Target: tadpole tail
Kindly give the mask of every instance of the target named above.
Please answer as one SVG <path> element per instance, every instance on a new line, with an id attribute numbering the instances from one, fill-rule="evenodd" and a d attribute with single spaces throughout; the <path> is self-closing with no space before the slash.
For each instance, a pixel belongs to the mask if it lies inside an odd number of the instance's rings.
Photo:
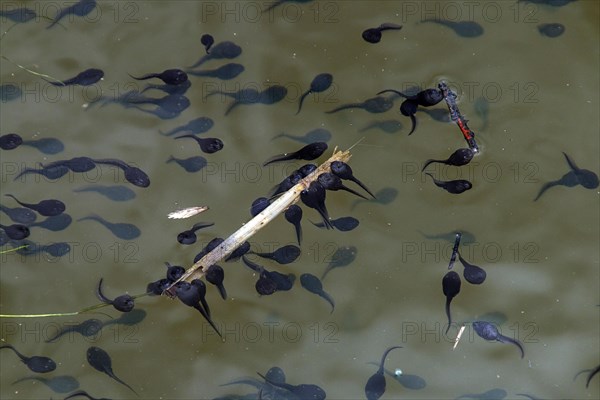
<path id="1" fill-rule="evenodd" d="M 386 89 L 377 93 L 376 95 L 380 95 L 386 93 L 392 93 L 396 94 L 401 97 L 408 99 L 411 99 L 415 97 L 416 96 L 409 96 L 399 91 L 392 89 Z"/>
<path id="2" fill-rule="evenodd" d="M 296 235 L 298 242 L 299 247 L 301 245 L 302 235 L 302 229 L 300 223 L 296 224 L 294 224 Z"/>
<path id="3" fill-rule="evenodd" d="M 303 103 L 304 100 L 309 93 L 311 93 L 310 89 L 309 91 L 305 92 L 301 97 L 299 101 L 299 106 L 297 111 L 295 115 L 298 115 L 300 113 Z"/>
<path id="4" fill-rule="evenodd" d="M 362 198 L 366 200 L 370 200 L 367 197 L 349 188 L 343 188 L 341 189 L 357 196 Z"/>
<path id="5" fill-rule="evenodd" d="M 578 171 L 579 169 L 573 160 L 564 152 L 562 152 L 570 168 L 574 171 Z"/>
<path id="6" fill-rule="evenodd" d="M 198 305 L 196 306 L 194 306 L 201 314 L 204 318 L 211 326 L 219 336 L 222 340 L 223 336 L 222 335 L 216 326 L 207 313 L 203 308 Z"/>
<path id="7" fill-rule="evenodd" d="M 139 397 L 139 394 L 129 385 L 125 382 L 119 378 L 113 373 L 109 373 L 111 374 L 107 374 L 110 376 L 115 380 L 120 383 L 127 387 L 134 393 Z"/>
<path id="8" fill-rule="evenodd" d="M 145 80 L 150 79 L 156 77 L 156 74 L 147 74 L 140 77 L 136 77 L 130 74 L 128 74 L 130 77 L 136 80 Z"/>
<path id="9" fill-rule="evenodd" d="M 357 184 L 371 196 L 372 196 L 373 199 L 376 199 L 376 197 L 361 181 L 354 177 L 350 178 L 350 180 L 351 180 Z"/>
<path id="10" fill-rule="evenodd" d="M 98 286 L 96 290 L 96 294 L 99 300 L 104 303 L 110 304 L 113 302 L 105 296 L 104 296 L 102 292 L 102 288 L 103 278 L 101 278 L 99 282 Z"/>
<path id="11" fill-rule="evenodd" d="M 263 166 L 266 166 L 272 163 L 281 161 L 285 161 L 289 160 L 294 159 L 295 155 L 294 153 L 282 153 L 284 154 L 279 154 L 272 157 L 267 160 L 263 163 Z"/>
<path id="12" fill-rule="evenodd" d="M 542 195 L 545 191 L 552 187 L 559 185 L 558 181 L 552 181 L 544 184 L 540 190 L 537 196 L 535 197 L 534 202 L 538 200 Z"/>
<path id="13" fill-rule="evenodd" d="M 411 114 L 410 117 L 412 125 L 411 130 L 408 135 L 410 136 L 415 130 L 416 128 L 417 122 L 415 117 L 414 114 Z"/>
<path id="14" fill-rule="evenodd" d="M 592 378 L 597 374 L 600 372 L 600 365 L 598 365 L 595 369 L 590 372 L 587 378 L 586 383 L 586 388 L 588 388 Z"/>
<path id="15" fill-rule="evenodd" d="M 424 164 L 421 170 L 422 173 L 427 167 L 428 166 L 433 163 L 439 163 L 444 161 L 440 160 L 428 159 Z"/>
<path id="16" fill-rule="evenodd" d="M 354 108 L 359 108 L 363 106 L 363 103 L 349 103 L 351 104 L 346 104 L 338 107 L 332 110 L 326 111 L 325 112 L 325 113 L 330 114 L 347 109 Z"/>
<path id="17" fill-rule="evenodd" d="M 448 326 L 445 332 L 445 334 L 447 334 L 450 328 L 452 321 L 451 317 L 450 304 L 452 300 L 452 298 L 451 297 L 447 297 L 445 305 L 445 310 L 448 321 Z"/>
<path id="18" fill-rule="evenodd" d="M 239 101 L 235 100 L 226 110 L 224 114 L 226 117 L 237 105 L 242 104 Z"/>
<path id="19" fill-rule="evenodd" d="M 517 340 L 503 335 L 499 335 L 498 337 L 498 341 L 502 343 L 511 343 L 517 346 L 519 349 L 521 353 L 521 358 L 524 358 L 524 349 L 521 343 Z"/>

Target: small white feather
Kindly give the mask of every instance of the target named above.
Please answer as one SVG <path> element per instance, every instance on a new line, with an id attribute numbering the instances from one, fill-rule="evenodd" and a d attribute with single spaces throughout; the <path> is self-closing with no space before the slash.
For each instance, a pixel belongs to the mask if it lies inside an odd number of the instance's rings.
<path id="1" fill-rule="evenodd" d="M 208 210 L 208 207 L 191 207 L 187 208 L 175 211 L 168 214 L 168 218 L 171 219 L 186 219 L 205 211 Z"/>

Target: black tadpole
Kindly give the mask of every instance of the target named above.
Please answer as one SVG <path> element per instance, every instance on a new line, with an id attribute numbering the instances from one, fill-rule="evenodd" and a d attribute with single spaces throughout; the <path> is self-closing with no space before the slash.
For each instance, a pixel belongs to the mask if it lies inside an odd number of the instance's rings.
<path id="1" fill-rule="evenodd" d="M 65 211 L 66 207 L 64 203 L 59 200 L 51 199 L 43 200 L 36 204 L 26 203 L 19 201 L 14 195 L 10 194 L 6 194 L 4 195 L 13 199 L 19 204 L 24 207 L 31 209 L 37 212 L 43 216 L 53 216 L 58 215 Z"/>
<path id="2" fill-rule="evenodd" d="M 400 30 L 403 26 L 392 23 L 382 23 L 379 27 L 375 28 L 371 28 L 367 29 L 362 32 L 362 37 L 366 42 L 374 44 L 380 42 L 382 36 L 382 32 L 386 30 Z"/>
<path id="3" fill-rule="evenodd" d="M 87 360 L 90 365 L 95 369 L 106 374 L 110 377 L 128 388 L 137 395 L 138 395 L 136 391 L 130 386 L 125 382 L 116 376 L 112 369 L 112 361 L 108 353 L 104 350 L 98 347 L 92 346 L 87 351 Z"/>
<path id="4" fill-rule="evenodd" d="M 481 284 L 485 281 L 487 274 L 485 270 L 478 266 L 468 263 L 458 252 L 459 259 L 464 268 L 463 275 L 466 281 L 472 284 Z"/>
<path id="5" fill-rule="evenodd" d="M 145 80 L 155 78 L 162 80 L 165 84 L 172 85 L 178 85 L 188 80 L 187 73 L 179 69 L 168 69 L 160 73 L 152 73 L 137 77 L 130 75 L 133 79 L 140 80 Z"/>
<path id="6" fill-rule="evenodd" d="M 217 138 L 200 138 L 190 134 L 185 134 L 187 135 L 182 135 L 175 138 L 175 139 L 188 138 L 194 139 L 198 144 L 200 148 L 204 153 L 211 154 L 220 151 L 224 146 L 223 142 Z"/>
<path id="7" fill-rule="evenodd" d="M 368 193 L 375 199 L 376 198 L 368 188 L 359 180 L 354 176 L 351 167 L 347 164 L 341 161 L 333 161 L 331 164 L 331 172 L 335 175 L 344 180 L 351 180 L 357 184 Z"/>
<path id="8" fill-rule="evenodd" d="M 200 288 L 201 285 L 198 285 L 197 280 L 193 280 L 194 285 L 184 281 L 177 282 L 176 287 L 176 296 L 186 305 L 194 308 L 200 312 L 204 319 L 208 322 L 218 335 L 222 338 L 222 336 L 220 332 L 210 317 L 207 310 L 204 309 L 200 304 L 203 297 Z"/>
<path id="9" fill-rule="evenodd" d="M 300 160 L 306 160 L 310 161 L 318 158 L 326 151 L 328 147 L 327 143 L 323 142 L 315 142 L 309 144 L 294 152 L 280 154 L 272 157 L 263 163 L 263 166 L 266 166 L 272 163 L 277 162 L 297 159 Z"/>
<path id="10" fill-rule="evenodd" d="M 301 111 L 302 105 L 305 98 L 307 96 L 311 93 L 319 93 L 324 91 L 328 89 L 331 85 L 333 81 L 333 76 L 328 73 L 321 73 L 315 77 L 311 83 L 309 90 L 302 94 L 299 101 L 299 105 L 298 110 L 296 113 L 297 114 Z"/>
<path id="11" fill-rule="evenodd" d="M 509 343 L 513 344 L 519 348 L 521 354 L 521 358 L 524 358 L 524 350 L 522 344 L 517 340 L 500 334 L 496 326 L 488 322 L 484 321 L 476 321 L 472 323 L 475 331 L 479 336 L 486 340 L 493 341 L 497 341 L 503 343 Z"/>
<path id="12" fill-rule="evenodd" d="M 117 310 L 123 312 L 129 312 L 133 309 L 135 305 L 134 298 L 127 294 L 122 295 L 117 297 L 113 300 L 108 299 L 102 292 L 102 288 L 103 278 L 101 278 L 99 282 L 98 287 L 96 293 L 99 300 L 107 304 L 111 305 Z"/>
<path id="13" fill-rule="evenodd" d="M 211 283 L 217 287 L 222 298 L 225 300 L 227 299 L 227 293 L 225 288 L 223 284 L 224 278 L 224 272 L 223 268 L 216 264 L 210 266 L 206 271 L 205 275 L 207 282 Z"/>
<path id="14" fill-rule="evenodd" d="M 426 167 L 432 163 L 442 163 L 447 165 L 456 166 L 462 166 L 468 164 L 472 159 L 475 153 L 471 149 L 467 148 L 461 148 L 452 153 L 446 160 L 440 160 L 430 159 L 425 162 L 421 170 L 424 171 Z"/>
<path id="15" fill-rule="evenodd" d="M 298 243 L 300 246 L 302 238 L 302 232 L 301 221 L 303 213 L 301 207 L 295 204 L 288 207 L 284 214 L 285 219 L 294 226 Z"/>
<path id="16" fill-rule="evenodd" d="M 342 182 L 340 177 L 332 173 L 328 172 L 324 172 L 318 176 L 318 182 L 327 190 L 336 191 L 343 190 L 362 198 L 368 201 L 368 198 L 361 194 L 345 186 Z"/>
<path id="17" fill-rule="evenodd" d="M 380 398 L 384 393 L 386 388 L 386 382 L 384 372 L 384 365 L 386 358 L 390 351 L 394 349 L 403 348 L 400 346 L 394 346 L 387 349 L 382 356 L 379 366 L 378 371 L 369 378 L 365 386 L 365 393 L 367 400 L 376 400 Z"/>
<path id="18" fill-rule="evenodd" d="M 460 291 L 461 283 L 460 276 L 454 271 L 450 271 L 443 277 L 442 284 L 443 293 L 446 297 L 445 310 L 447 316 L 448 322 L 448 326 L 445 332 L 447 334 L 450 328 L 452 322 L 451 315 L 450 306 L 452 299 L 458 295 Z"/>
<path id="19" fill-rule="evenodd" d="M 28 227 L 24 225 L 20 224 L 13 224 L 7 226 L 0 224 L 0 229 L 4 230 L 4 231 L 9 238 L 13 240 L 21 240 L 26 238 L 30 236 L 30 231 Z"/>
<path id="20" fill-rule="evenodd" d="M 45 373 L 53 371 L 56 369 L 56 363 L 51 359 L 47 357 L 41 356 L 33 356 L 29 357 L 25 356 L 19 352 L 11 345 L 0 345 L 0 349 L 7 348 L 11 349 L 31 371 L 38 373 Z"/>
<path id="21" fill-rule="evenodd" d="M 300 197 L 302 201 L 306 206 L 314 209 L 318 211 L 322 218 L 323 222 L 328 229 L 334 229 L 330 221 L 326 206 L 325 207 L 326 192 L 325 188 L 317 181 L 312 181 L 308 188 L 300 192 Z"/>

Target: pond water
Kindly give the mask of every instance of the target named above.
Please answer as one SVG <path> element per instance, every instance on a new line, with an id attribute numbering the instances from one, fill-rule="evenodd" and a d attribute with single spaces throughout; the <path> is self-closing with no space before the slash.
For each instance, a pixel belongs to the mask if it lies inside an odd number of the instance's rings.
<path id="1" fill-rule="evenodd" d="M 562 151 L 583 168 L 599 173 L 599 2 L 580 0 L 558 7 L 528 1 L 321 1 L 286 2 L 266 12 L 269 2 L 155 1 L 103 1 L 86 17 L 67 16 L 51 29 L 47 18 L 72 2 L 2 1 L 2 11 L 28 6 L 39 16 L 21 25 L 1 17 L 1 56 L 0 83 L 16 85 L 23 93 L 3 98 L 0 111 L 0 134 L 17 133 L 27 140 L 54 137 L 65 143 L 64 151 L 50 156 L 26 145 L 0 154 L 2 192 L 31 203 L 52 198 L 63 200 L 74 222 L 62 232 L 31 227 L 31 240 L 38 243 L 68 242 L 71 250 L 65 256 L 2 254 L 0 262 L 0 314 L 37 314 L 71 312 L 96 304 L 95 288 L 102 277 L 106 296 L 143 293 L 148 282 L 164 277 L 164 262 L 190 267 L 197 252 L 213 237 L 227 237 L 248 220 L 252 200 L 264 195 L 302 162 L 261 165 L 268 157 L 300 148 L 303 144 L 278 134 L 301 135 L 320 127 L 331 132 L 330 149 L 352 147 L 351 169 L 381 199 L 367 202 L 342 192 L 329 192 L 326 205 L 333 218 L 352 215 L 361 225 L 351 232 L 319 230 L 308 221 L 319 221 L 316 211 L 304 207 L 302 255 L 295 263 L 283 266 L 264 260 L 265 267 L 287 273 L 322 275 L 335 252 L 354 245 L 354 262 L 331 271 L 322 284 L 335 300 L 335 309 L 296 283 L 292 291 L 259 297 L 253 287 L 258 276 L 240 263 L 224 263 L 228 300 L 223 302 L 214 286 L 207 289 L 212 315 L 226 340 L 223 344 L 196 311 L 165 298 L 141 297 L 135 304 L 147 314 L 139 324 L 110 323 L 96 336 L 66 335 L 54 343 L 45 343 L 57 330 L 94 317 L 106 322 L 121 315 L 108 306 L 98 314 L 45 318 L 1 318 L 1 339 L 26 355 L 47 355 L 58 363 L 56 371 L 39 377 L 74 376 L 85 391 L 98 398 L 136 398 L 128 389 L 90 367 L 85 358 L 89 346 L 104 348 L 112 357 L 113 371 L 144 398 L 185 399 L 258 394 L 252 386 L 222 384 L 281 366 L 291 384 L 310 383 L 320 385 L 331 399 L 364 399 L 364 387 L 386 348 L 396 345 L 404 347 L 389 354 L 385 368 L 401 371 L 406 387 L 388 376 L 384 398 L 449 398 L 501 389 L 482 398 L 564 398 L 595 399 L 600 392 L 598 375 L 585 388 L 585 376 L 573 376 L 600 363 L 600 213 L 598 188 L 556 186 L 533 202 L 544 182 L 558 179 L 570 170 Z M 425 159 L 444 159 L 465 143 L 458 127 L 417 111 L 417 130 L 409 136 L 411 121 L 399 112 L 400 98 L 386 113 L 374 114 L 358 109 L 325 113 L 343 104 L 361 102 L 386 89 L 435 88 L 442 79 L 459 95 L 459 107 L 476 134 L 481 152 L 465 167 L 432 164 L 428 169 L 438 180 L 469 179 L 474 188 L 457 196 L 440 189 L 420 170 Z M 234 60 L 210 60 L 197 69 L 213 69 L 232 61 L 244 65 L 244 72 L 231 80 L 191 76 L 190 107 L 169 121 L 119 104 L 89 105 L 101 95 L 113 98 L 147 83 L 129 77 L 190 66 L 205 53 L 199 38 L 205 33 L 240 46 L 243 52 Z M 80 156 L 118 159 L 141 168 L 152 180 L 148 188 L 131 186 L 116 167 L 108 166 L 52 181 L 32 175 L 13 180 L 23 169 Z M 451 306 L 454 323 L 448 333 L 441 282 L 447 270 L 455 230 L 463 232 L 462 257 L 487 270 L 487 279 L 480 287 L 464 282 Z M 8 349 L 1 352 L 1 399 L 62 398 L 38 380 L 14 381 L 33 374 Z M 214 119 L 214 127 L 200 137 L 219 137 L 224 143 L 223 151 L 204 155 L 191 139 L 178 140 L 159 134 L 202 116 Z M 214 91 L 262 90 L 276 83 L 287 88 L 287 98 L 275 104 L 240 105 L 224 116 L 232 98 L 206 95 Z M 296 243 L 292 226 L 280 217 L 250 239 L 256 252 Z M 64 80 L 90 67 L 104 70 L 103 80 L 89 87 L 73 86 L 58 88 L 14 65 Z M 524 343 L 524 359 L 512 344 L 488 343 L 474 333 L 469 322 L 480 319 L 496 322 L 502 333 Z M 142 235 L 132 240 L 118 239 L 97 222 L 76 220 L 92 214 L 138 226 Z M 79 187 L 122 184 L 135 191 L 135 199 L 119 203 L 92 192 L 75 192 Z M 298 99 L 318 73 L 332 73 L 332 88 L 307 97 L 297 116 Z M 434 19 L 477 22 L 484 30 L 480 37 L 464 37 Z M 199 221 L 215 222 L 214 226 L 198 232 L 198 243 L 185 247 L 176 242 L 177 234 Z M 171 155 L 180 158 L 203 155 L 209 164 L 193 174 L 167 160 Z M 383 23 L 403 25 L 401 30 L 385 30 L 378 44 L 365 43 L 360 33 Z M 189 206 L 207 206 L 211 209 L 189 220 L 168 220 L 167 213 Z M 536 28 L 541 23 L 562 23 L 566 29 L 560 37 L 544 37 Z M 367 125 L 392 119 L 402 128 L 392 133 Z M 467 326 L 456 349 L 452 350 L 459 326 Z M 17 207 L 13 200 L 2 195 L 2 206 Z M 431 109 L 446 110 L 444 101 Z M 3 225 L 13 223 L 2 213 Z"/>

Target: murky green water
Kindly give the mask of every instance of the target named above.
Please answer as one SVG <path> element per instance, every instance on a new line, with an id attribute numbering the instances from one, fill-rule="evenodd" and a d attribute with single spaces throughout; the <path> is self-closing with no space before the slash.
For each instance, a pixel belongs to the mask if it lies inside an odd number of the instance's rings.
<path id="1" fill-rule="evenodd" d="M 599 5 L 593 1 L 579 1 L 560 8 L 507 1 L 493 2 L 327 1 L 286 4 L 260 15 L 264 2 L 134 1 L 103 1 L 93 17 L 65 19 L 63 26 L 46 30 L 48 21 L 39 19 L 14 27 L 1 39 L 1 54 L 31 69 L 64 79 L 93 66 L 107 73 L 98 86 L 58 90 L 2 59 L 1 82 L 19 85 L 25 94 L 0 106 L 0 133 L 18 132 L 25 139 L 56 137 L 65 143 L 65 152 L 49 157 L 30 147 L 1 152 L 2 190 L 30 202 L 59 197 L 75 220 L 91 213 L 139 226 L 143 234 L 134 241 L 121 241 L 93 222 L 76 222 L 60 233 L 32 227 L 32 240 L 43 243 L 69 241 L 72 251 L 64 257 L 2 255 L 0 308 L 3 315 L 75 311 L 96 303 L 94 287 L 103 276 L 107 296 L 144 292 L 147 282 L 163 276 L 163 261 L 189 266 L 202 245 L 215 236 L 227 236 L 249 219 L 249 205 L 295 168 L 284 165 L 259 167 L 268 157 L 300 146 L 289 139 L 271 139 L 282 131 L 296 136 L 322 126 L 333 133 L 330 145 L 346 148 L 365 138 L 354 148 L 351 164 L 357 176 L 376 192 L 389 187 L 398 193 L 388 204 L 359 201 L 344 193 L 329 194 L 327 205 L 333 217 L 352 215 L 362 222 L 353 232 L 319 231 L 307 221 L 319 219 L 313 210 L 305 210 L 303 254 L 292 266 L 265 265 L 282 272 L 322 274 L 337 248 L 356 245 L 356 259 L 349 267 L 332 270 L 323 286 L 337 300 L 334 314 L 323 300 L 296 286 L 291 292 L 260 298 L 254 292 L 255 275 L 241 264 L 226 264 L 227 303 L 209 288 L 211 310 L 227 341 L 223 344 L 194 311 L 163 298 L 141 298 L 137 305 L 148 313 L 139 325 L 111 324 L 97 337 L 66 336 L 56 343 L 43 342 L 61 327 L 86 320 L 87 316 L 37 319 L 1 319 L 1 338 L 28 355 L 48 355 L 60 364 L 51 376 L 72 375 L 95 397 L 132 398 L 132 392 L 89 367 L 84 357 L 89 346 L 100 346 L 112 355 L 114 372 L 138 391 L 141 398 L 206 398 L 251 392 L 251 386 L 218 386 L 241 376 L 256 377 L 275 364 L 285 370 L 289 383 L 317 383 L 331 399 L 364 399 L 364 386 L 385 348 L 396 344 L 404 347 L 391 353 L 385 367 L 424 378 L 427 387 L 411 391 L 389 377 L 384 398 L 449 398 L 501 388 L 513 399 L 521 392 L 540 398 L 598 398 L 598 376 L 586 390 L 583 375 L 572 381 L 576 372 L 599 364 L 599 189 L 556 187 L 532 202 L 543 182 L 560 178 L 568 169 L 561 152 L 569 154 L 580 167 L 599 172 Z M 116 96 L 134 87 L 129 75 L 191 65 L 203 52 L 199 37 L 208 31 L 218 41 L 231 40 L 241 46 L 245 73 L 230 81 L 194 77 L 187 95 L 193 105 L 175 119 L 167 121 L 113 104 L 87 110 L 82 106 L 99 95 Z M 482 152 L 468 167 L 430 167 L 437 179 L 469 179 L 475 187 L 458 197 L 438 189 L 419 171 L 424 159 L 445 158 L 464 143 L 457 126 L 441 123 L 418 111 L 418 130 L 409 137 L 410 121 L 398 112 L 399 100 L 386 114 L 370 114 L 362 110 L 323 113 L 344 103 L 362 101 L 387 88 L 433 87 L 443 78 L 460 94 L 460 107 L 477 133 Z M 50 182 L 42 179 L 12 180 L 25 167 L 83 155 L 95 158 L 117 158 L 140 166 L 153 180 L 149 189 L 135 188 L 136 200 L 118 203 L 91 193 L 73 193 L 73 189 L 91 183 L 124 183 L 122 173 L 111 167 Z M 475 242 L 463 244 L 464 257 L 487 270 L 488 278 L 482 286 L 464 285 L 451 306 L 456 323 L 446 336 L 442 283 L 452 243 L 423 237 L 459 229 L 475 235 Z M 200 116 L 212 117 L 216 124 L 206 135 L 223 139 L 225 150 L 208 156 L 209 166 L 192 175 L 164 161 L 171 155 L 183 158 L 201 154 L 194 143 L 174 140 L 157 134 Z M 37 381 L 10 384 L 28 374 L 16 357 L 5 349 L 0 356 L 2 399 L 62 398 Z M 265 88 L 275 82 L 288 87 L 288 98 L 275 105 L 240 106 L 223 116 L 230 99 L 203 96 L 214 90 L 232 91 L 247 87 Z M 487 343 L 467 329 L 455 351 L 451 349 L 459 324 L 481 318 L 494 312 L 504 334 L 524 342 L 524 360 L 513 346 Z M 294 241 L 293 228 L 281 218 L 252 238 L 254 248 L 266 251 Z M 484 27 L 484 35 L 476 38 L 460 38 L 447 27 L 420 21 L 438 17 L 456 21 L 473 19 Z M 334 88 L 306 99 L 302 112 L 295 116 L 299 95 L 321 71 L 334 74 Z M 202 219 L 217 225 L 199 233 L 200 244 L 184 247 L 175 242 L 176 234 Z M 379 45 L 363 42 L 360 32 L 385 22 L 403 24 L 403 30 L 385 32 Z M 191 221 L 166 220 L 168 211 L 194 205 L 208 205 L 210 210 Z M 562 22 L 566 33 L 555 40 L 538 34 L 537 23 Z M 373 121 L 401 120 L 402 130 L 391 134 L 375 129 L 358 132 Z M 22 2 L 40 14 L 53 15 L 62 2 Z M 474 107 L 480 96 L 489 102 L 489 119 L 486 125 Z M 230 60 L 213 60 L 204 67 L 215 68 Z M 2 32 L 13 24 L 2 18 Z M 2 7 L 17 7 L 15 2 L 2 1 Z M 4 196 L 1 204 L 16 206 Z"/>

